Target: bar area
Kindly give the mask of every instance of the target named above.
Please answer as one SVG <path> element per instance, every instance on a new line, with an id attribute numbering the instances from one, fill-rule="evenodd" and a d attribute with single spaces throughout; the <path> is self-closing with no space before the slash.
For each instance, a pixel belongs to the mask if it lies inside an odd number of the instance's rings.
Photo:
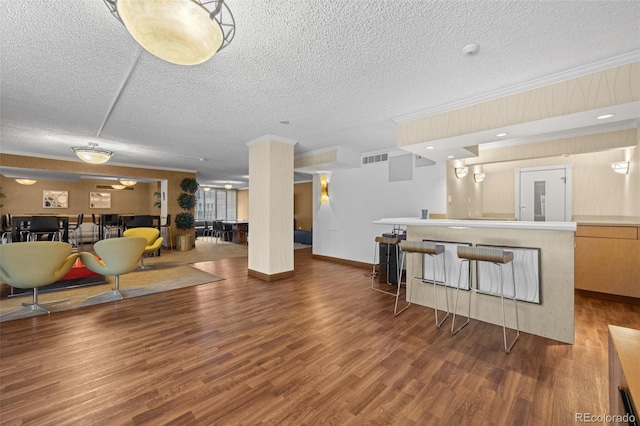
<path id="1" fill-rule="evenodd" d="M 470 278 L 470 318 L 494 324 L 502 324 L 500 298 L 495 296 L 495 290 L 488 283 L 490 278 L 480 265 L 461 269 L 456 250 L 457 245 L 501 248 L 515 252 L 515 259 L 513 263 L 518 303 L 520 329 L 524 332 L 570 344 L 574 343 L 574 240 L 576 222 L 536 222 L 485 220 L 458 220 L 406 218 L 384 218 L 373 222 L 379 225 L 406 227 L 406 241 L 434 241 L 445 245 L 446 272 L 444 277 L 436 278 L 436 295 L 439 308 L 446 305 L 445 291 L 449 292 L 448 297 L 451 305 L 461 274 L 470 273 L 469 277 L 463 275 L 462 282 Z M 434 308 L 435 302 L 431 283 L 423 285 L 416 281 L 407 287 L 407 297 L 413 303 Z M 426 279 L 432 276 L 431 265 L 428 259 L 422 259 L 422 264 L 410 255 L 407 260 L 406 277 L 422 275 Z M 462 299 L 456 314 L 467 316 L 466 294 Z"/>

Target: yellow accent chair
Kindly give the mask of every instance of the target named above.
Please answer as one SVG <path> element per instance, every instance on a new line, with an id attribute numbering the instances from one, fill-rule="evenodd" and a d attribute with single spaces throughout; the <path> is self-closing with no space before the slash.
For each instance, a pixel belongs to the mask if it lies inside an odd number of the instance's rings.
<path id="1" fill-rule="evenodd" d="M 92 271 L 101 274 L 115 277 L 115 284 L 114 289 L 108 292 L 88 297 L 87 300 L 91 300 L 98 299 L 99 301 L 120 300 L 125 298 L 119 287 L 119 276 L 134 271 L 143 252 L 147 243 L 145 238 L 125 238 L 121 237 L 108 239 L 98 241 L 94 246 L 94 250 L 98 257 L 88 252 L 81 252 L 80 257 L 84 265 Z M 139 289 L 129 289 L 125 292 L 129 293 Z"/>
<path id="2" fill-rule="evenodd" d="M 78 256 L 77 252 L 72 254 L 72 246 L 66 242 L 42 241 L 40 242 L 25 242 L 0 245 L 0 278 L 5 283 L 17 288 L 26 289 L 33 289 L 33 298 L 32 303 L 23 303 L 23 308 L 18 310 L 6 313 L 0 316 L 0 321 L 51 313 L 44 307 L 51 305 L 68 301 L 70 299 L 42 303 L 38 303 L 38 289 L 56 282 L 70 271 Z"/>
<path id="3" fill-rule="evenodd" d="M 132 237 L 142 237 L 146 239 L 147 243 L 146 248 L 140 258 L 140 264 L 139 269 L 148 269 L 152 267 L 148 266 L 144 266 L 144 255 L 153 253 L 159 250 L 164 239 L 159 236 L 160 232 L 157 228 L 147 227 L 139 227 L 137 228 L 132 228 L 127 230 L 123 233 L 123 237 L 127 238 Z"/>

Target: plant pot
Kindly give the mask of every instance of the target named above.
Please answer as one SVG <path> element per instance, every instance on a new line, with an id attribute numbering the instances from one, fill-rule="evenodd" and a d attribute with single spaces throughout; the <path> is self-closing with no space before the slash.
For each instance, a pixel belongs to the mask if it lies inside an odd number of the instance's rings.
<path id="1" fill-rule="evenodd" d="M 192 249 L 192 236 L 190 235 L 180 235 L 176 237 L 176 245 L 177 251 L 188 251 Z"/>

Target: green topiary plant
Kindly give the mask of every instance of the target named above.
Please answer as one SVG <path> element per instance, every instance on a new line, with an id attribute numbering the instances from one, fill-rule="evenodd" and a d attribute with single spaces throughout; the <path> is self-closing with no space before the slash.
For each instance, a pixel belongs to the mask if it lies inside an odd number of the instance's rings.
<path id="1" fill-rule="evenodd" d="M 181 189 L 186 192 L 191 194 L 195 194 L 198 189 L 199 185 L 195 178 L 185 178 L 181 181 L 180 185 Z"/>
<path id="2" fill-rule="evenodd" d="M 161 208 L 162 205 L 161 200 L 161 193 L 157 191 L 153 194 L 156 199 L 154 202 L 154 207 L 159 208 Z"/>
<path id="3" fill-rule="evenodd" d="M 179 206 L 185 210 L 189 210 L 195 207 L 196 203 L 196 196 L 192 194 L 184 193 L 185 192 L 181 193 L 180 193 L 177 199 Z"/>
<path id="4" fill-rule="evenodd" d="M 191 213 L 187 212 L 182 212 L 177 214 L 175 220 L 176 227 L 181 230 L 188 230 L 193 228 L 195 223 L 194 217 Z"/>

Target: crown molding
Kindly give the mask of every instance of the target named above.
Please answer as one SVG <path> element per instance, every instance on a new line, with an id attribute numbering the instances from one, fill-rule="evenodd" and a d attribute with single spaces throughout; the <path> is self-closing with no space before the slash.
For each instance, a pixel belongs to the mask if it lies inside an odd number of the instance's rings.
<path id="1" fill-rule="evenodd" d="M 291 145 L 296 145 L 298 142 L 295 140 L 290 139 L 274 135 L 267 134 L 260 137 L 244 143 L 248 146 L 254 145 L 260 143 L 268 141 L 272 141 L 279 142 Z"/>
<path id="2" fill-rule="evenodd" d="M 398 124 L 450 111 L 516 94 L 522 92 L 538 88 L 601 71 L 635 62 L 640 61 L 640 50 L 635 50 L 630 52 L 586 65 L 574 68 L 516 85 L 446 104 L 425 110 L 393 118 L 393 121 Z"/>

